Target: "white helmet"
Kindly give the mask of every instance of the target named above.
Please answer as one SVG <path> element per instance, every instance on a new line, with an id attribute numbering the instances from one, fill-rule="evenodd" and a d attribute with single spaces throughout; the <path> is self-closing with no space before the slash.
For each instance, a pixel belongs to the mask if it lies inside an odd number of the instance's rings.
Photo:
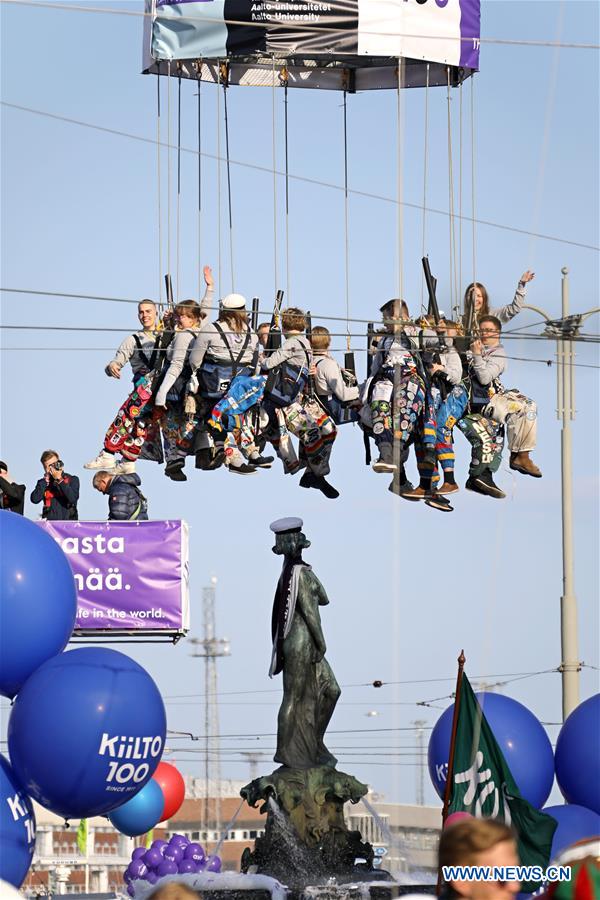
<path id="1" fill-rule="evenodd" d="M 240 310 L 246 308 L 246 299 L 243 295 L 236 293 L 230 293 L 222 299 L 220 306 L 222 310 Z"/>

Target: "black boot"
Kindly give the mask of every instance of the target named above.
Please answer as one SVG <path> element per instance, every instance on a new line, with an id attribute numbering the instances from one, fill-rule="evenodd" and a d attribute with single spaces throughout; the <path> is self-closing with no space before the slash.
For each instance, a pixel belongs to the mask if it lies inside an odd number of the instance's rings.
<path id="1" fill-rule="evenodd" d="M 184 472 L 185 460 L 183 459 L 177 459 L 167 462 L 164 474 L 172 480 L 182 482 L 187 481 L 187 477 Z"/>

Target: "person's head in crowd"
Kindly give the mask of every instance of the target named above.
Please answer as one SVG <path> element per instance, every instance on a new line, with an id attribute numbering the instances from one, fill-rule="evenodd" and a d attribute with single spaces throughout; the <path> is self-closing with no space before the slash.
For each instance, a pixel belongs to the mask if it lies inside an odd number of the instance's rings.
<path id="1" fill-rule="evenodd" d="M 380 309 L 384 323 L 384 327 L 387 332 L 392 332 L 400 330 L 404 321 L 410 320 L 410 315 L 407 304 L 404 300 L 397 298 L 393 298 L 385 303 Z"/>
<path id="2" fill-rule="evenodd" d="M 519 861 L 515 836 L 511 829 L 503 823 L 493 819 L 469 818 L 451 825 L 443 831 L 440 840 L 438 854 L 439 869 L 449 866 L 483 866 L 498 867 L 517 866 Z M 472 900 L 509 900 L 520 891 L 520 881 L 466 881 L 450 880 L 446 885 L 450 897 Z"/>
<path id="3" fill-rule="evenodd" d="M 201 306 L 195 300 L 185 300 L 177 304 L 175 308 L 175 315 L 177 324 L 180 330 L 199 328 L 202 320 Z"/>
<path id="4" fill-rule="evenodd" d="M 257 329 L 257 333 L 260 345 L 264 348 L 268 347 L 267 346 L 269 335 L 271 328 L 270 323 L 264 322 L 259 325 Z"/>
<path id="5" fill-rule="evenodd" d="M 222 299 L 220 306 L 218 321 L 225 324 L 228 330 L 239 333 L 246 329 L 248 322 L 248 317 L 245 298 L 242 294 L 231 293 Z"/>
<path id="6" fill-rule="evenodd" d="M 481 341 L 485 347 L 496 347 L 500 342 L 500 338 L 502 327 L 500 320 L 496 316 L 487 315 L 480 318 L 479 323 L 479 329 Z"/>
<path id="7" fill-rule="evenodd" d="M 64 464 L 60 458 L 58 452 L 54 450 L 45 450 L 42 454 L 40 460 L 46 475 L 50 478 L 56 480 L 62 479 L 64 468 Z"/>
<path id="8" fill-rule="evenodd" d="M 157 315 L 157 307 L 153 300 L 143 299 L 138 303 L 138 318 L 140 323 L 145 331 L 150 331 L 154 329 L 156 325 Z"/>
<path id="9" fill-rule="evenodd" d="M 148 896 L 148 900 L 203 900 L 202 895 L 183 882 L 171 881 L 166 884 L 158 888 Z"/>
<path id="10" fill-rule="evenodd" d="M 105 470 L 99 470 L 93 475 L 92 484 L 95 489 L 104 494 L 109 490 L 112 481 L 115 474 Z"/>
<path id="11" fill-rule="evenodd" d="M 281 324 L 282 330 L 285 336 L 300 334 L 304 332 L 306 328 L 306 318 L 305 313 L 301 309 L 294 307 L 288 307 L 283 313 L 281 319 Z"/>
<path id="12" fill-rule="evenodd" d="M 464 297 L 464 305 L 466 309 L 473 300 L 475 315 L 479 318 L 488 315 L 489 309 L 489 299 L 487 290 L 484 285 L 478 282 L 474 282 L 467 286 Z"/>
<path id="13" fill-rule="evenodd" d="M 0 477 L 2 477 L 7 478 L 8 474 L 8 468 L 7 464 L 3 461 L 0 461 Z"/>
<path id="14" fill-rule="evenodd" d="M 327 353 L 331 344 L 331 335 L 328 329 L 322 326 L 315 326 L 311 332 L 310 339 L 311 346 L 314 352 L 322 355 Z"/>

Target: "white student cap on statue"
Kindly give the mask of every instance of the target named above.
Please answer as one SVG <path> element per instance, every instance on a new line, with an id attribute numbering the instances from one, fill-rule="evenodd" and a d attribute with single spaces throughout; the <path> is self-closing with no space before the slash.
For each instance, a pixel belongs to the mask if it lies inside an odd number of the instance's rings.
<path id="1" fill-rule="evenodd" d="M 286 517 L 273 521 L 270 525 L 270 530 L 276 534 L 291 533 L 298 532 L 302 529 L 303 521 L 300 517 Z"/>

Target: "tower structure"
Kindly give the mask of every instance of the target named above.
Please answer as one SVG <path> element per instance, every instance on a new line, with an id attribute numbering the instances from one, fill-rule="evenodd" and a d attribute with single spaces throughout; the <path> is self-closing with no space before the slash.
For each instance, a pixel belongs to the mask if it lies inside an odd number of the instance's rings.
<path id="1" fill-rule="evenodd" d="M 424 728 L 427 724 L 426 720 L 419 719 L 412 722 L 415 727 L 416 748 L 417 760 L 416 795 L 416 801 L 417 805 L 424 805 L 424 786 L 425 764 L 425 753 Z"/>
<path id="2" fill-rule="evenodd" d="M 209 828 L 221 832 L 221 776 L 218 698 L 217 658 L 230 655 L 229 640 L 216 638 L 215 600 L 217 579 L 213 576 L 210 581 L 210 585 L 203 588 L 203 637 L 191 639 L 196 648 L 192 656 L 204 658 L 205 687 L 204 732 L 205 736 L 204 801 L 202 805 L 202 829 L 208 832 Z"/>

